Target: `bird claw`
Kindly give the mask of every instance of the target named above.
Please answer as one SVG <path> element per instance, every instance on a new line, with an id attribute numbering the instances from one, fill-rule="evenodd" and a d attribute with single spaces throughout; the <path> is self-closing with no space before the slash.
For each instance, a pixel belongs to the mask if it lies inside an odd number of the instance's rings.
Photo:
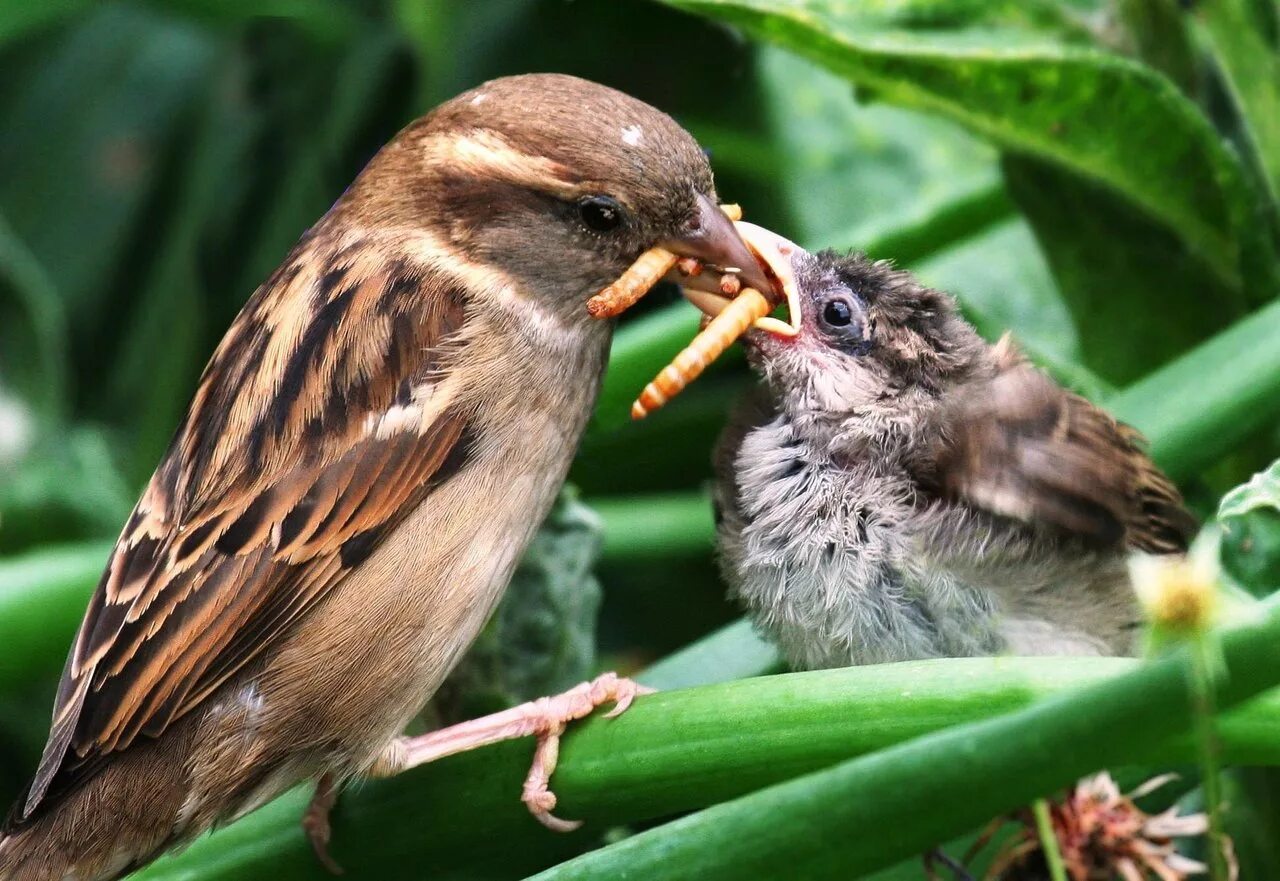
<path id="1" fill-rule="evenodd" d="M 329 854 L 329 845 L 331 838 L 330 814 L 338 796 L 338 790 L 331 776 L 326 774 L 318 782 L 312 799 L 302 818 L 301 824 L 318 861 L 332 875 L 344 875 L 343 867 Z"/>
<path id="2" fill-rule="evenodd" d="M 637 696 L 656 693 L 656 689 L 638 684 L 631 680 L 626 678 L 618 680 L 620 686 L 625 684 L 626 688 L 620 692 L 616 698 L 614 707 L 602 716 L 611 719 L 620 715 L 630 707 Z"/>
<path id="3" fill-rule="evenodd" d="M 656 690 L 606 672 L 590 682 L 582 684 L 562 695 L 535 704 L 542 715 L 539 721 L 541 727 L 533 759 L 523 787 L 522 799 L 534 817 L 544 826 L 556 832 L 571 832 L 581 827 L 584 822 L 563 820 L 551 814 L 558 802 L 555 793 L 549 789 L 549 780 L 557 765 L 560 739 L 568 723 L 585 717 L 603 704 L 613 702 L 614 706 L 604 714 L 605 718 L 614 718 L 627 710 L 637 696 L 652 693 Z"/>

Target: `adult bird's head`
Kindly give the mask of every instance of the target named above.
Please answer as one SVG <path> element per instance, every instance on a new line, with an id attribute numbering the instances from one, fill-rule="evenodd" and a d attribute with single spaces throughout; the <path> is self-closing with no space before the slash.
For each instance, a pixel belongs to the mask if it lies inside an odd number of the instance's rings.
<path id="1" fill-rule="evenodd" d="M 746 283 L 768 284 L 732 225 L 718 207 L 710 166 L 695 140 L 669 116 L 616 90 L 562 74 L 534 74 L 492 80 L 456 97 L 406 129 L 371 162 L 337 207 L 383 227 L 400 226 L 431 237 L 458 262 L 452 269 L 472 275 L 473 289 L 508 285 L 565 321 L 586 325 L 585 299 L 618 277 L 644 251 L 657 245 L 715 266 L 741 269 Z"/>

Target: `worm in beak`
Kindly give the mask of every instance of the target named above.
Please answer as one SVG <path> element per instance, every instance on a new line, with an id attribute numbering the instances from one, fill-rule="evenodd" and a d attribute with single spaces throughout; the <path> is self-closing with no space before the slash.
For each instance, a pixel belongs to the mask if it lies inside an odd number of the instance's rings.
<path id="1" fill-rule="evenodd" d="M 709 318 L 697 336 L 647 385 L 631 408 L 632 418 L 639 419 L 665 404 L 698 376 L 737 339 L 751 327 L 782 336 L 795 336 L 800 326 L 800 302 L 791 259 L 797 245 L 761 227 L 740 221 L 741 212 L 736 205 L 723 205 L 713 211 L 704 206 L 694 233 L 644 252 L 621 277 L 590 300 L 586 308 L 594 318 L 618 316 L 645 295 L 660 279 L 679 282 L 686 297 Z M 788 314 L 785 321 L 770 315 L 785 300 Z M 716 266 L 718 271 L 709 271 L 709 264 Z"/>

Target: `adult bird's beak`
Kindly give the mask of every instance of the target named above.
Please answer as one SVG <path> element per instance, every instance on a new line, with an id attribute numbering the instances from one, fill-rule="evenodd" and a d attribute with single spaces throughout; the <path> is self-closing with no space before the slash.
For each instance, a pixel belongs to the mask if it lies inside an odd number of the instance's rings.
<path id="1" fill-rule="evenodd" d="M 745 286 L 754 288 L 771 298 L 781 296 L 741 237 L 734 224 L 717 204 L 702 194 L 697 194 L 697 216 L 681 235 L 658 243 L 661 247 L 681 257 L 695 258 L 717 269 L 722 273 L 731 272 L 737 274 Z M 702 279 L 668 276 L 682 285 L 696 287 L 711 285 L 709 289 L 718 290 L 718 275 L 706 272 Z"/>
<path id="2" fill-rule="evenodd" d="M 799 245 L 769 230 L 747 222 L 738 221 L 734 224 L 741 239 L 752 253 L 755 264 L 770 280 L 770 289 L 759 288 L 772 303 L 784 302 L 786 306 L 785 318 L 761 317 L 752 322 L 754 327 L 784 337 L 793 337 L 799 333 L 802 320 L 801 301 L 794 263 L 798 256 L 806 253 Z M 713 284 L 707 284 L 705 277 L 689 277 L 678 280 L 686 299 L 710 318 L 714 318 L 734 300 L 733 296 L 722 292 Z"/>

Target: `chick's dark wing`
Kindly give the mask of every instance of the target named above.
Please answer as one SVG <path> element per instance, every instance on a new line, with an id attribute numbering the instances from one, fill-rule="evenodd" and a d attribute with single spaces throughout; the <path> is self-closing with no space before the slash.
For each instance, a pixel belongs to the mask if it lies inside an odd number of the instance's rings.
<path id="1" fill-rule="evenodd" d="M 466 416 L 456 408 L 448 365 L 459 350 L 465 304 L 455 291 L 402 260 L 384 259 L 368 243 L 313 238 L 305 240 L 245 307 L 207 366 L 187 416 L 120 537 L 78 633 L 60 684 L 49 742 L 18 819 L 28 818 L 45 797 L 103 755 L 126 748 L 140 735 L 156 736 L 257 655 L 375 549 L 381 539 L 466 457 Z"/>
<path id="2" fill-rule="evenodd" d="M 939 424 L 940 452 L 937 461 L 937 480 L 945 494 L 987 511 L 1079 538 L 1094 546 L 1120 546 L 1157 554 L 1184 551 L 1196 527 L 1175 486 L 1146 455 L 1142 436 L 1083 398 L 1065 391 L 1040 371 L 1020 360 L 1007 340 L 1001 343 L 1000 370 L 993 379 L 975 384 L 942 417 Z"/>

